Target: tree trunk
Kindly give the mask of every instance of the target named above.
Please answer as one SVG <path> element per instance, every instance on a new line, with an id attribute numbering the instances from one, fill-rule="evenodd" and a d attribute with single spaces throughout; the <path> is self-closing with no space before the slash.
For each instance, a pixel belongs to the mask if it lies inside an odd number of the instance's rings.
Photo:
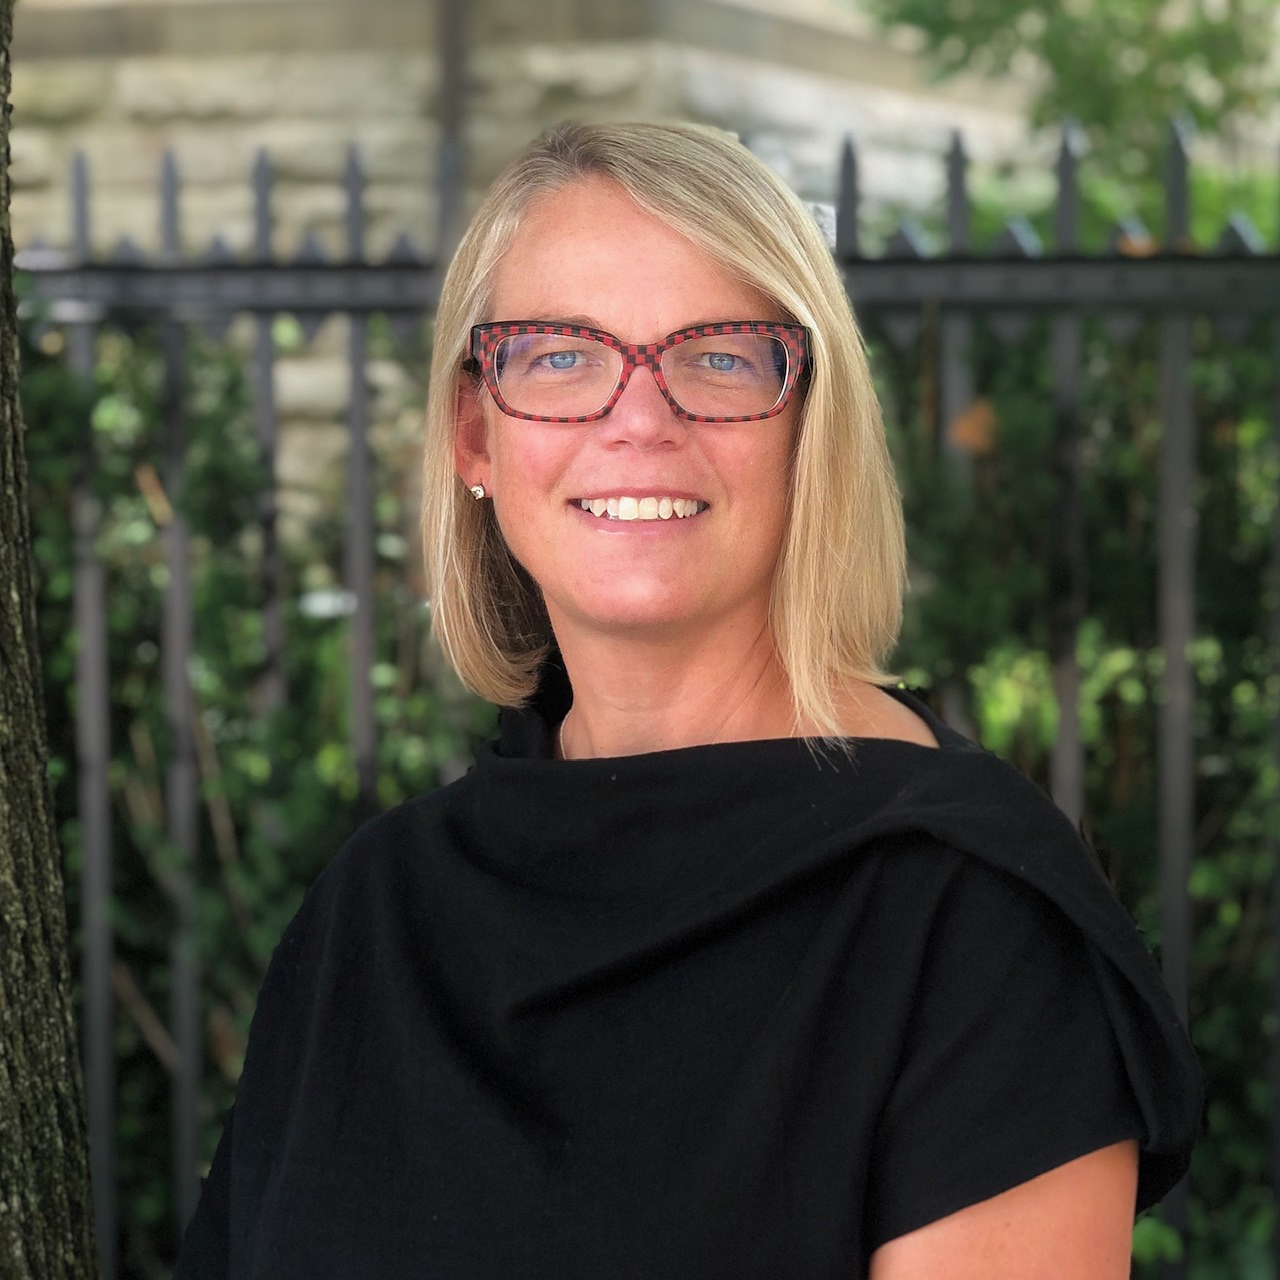
<path id="1" fill-rule="evenodd" d="M 8 185 L 9 65 L 14 0 L 0 0 L 0 329 L 0 1280 L 58 1280 L 96 1276 L 82 1085 L 72 1004 L 63 884 L 48 784 L 21 418 Z"/>

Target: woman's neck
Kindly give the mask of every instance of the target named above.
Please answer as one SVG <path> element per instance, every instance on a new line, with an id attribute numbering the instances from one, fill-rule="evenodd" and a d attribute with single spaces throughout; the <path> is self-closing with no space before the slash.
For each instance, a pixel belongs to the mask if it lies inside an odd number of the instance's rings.
<path id="1" fill-rule="evenodd" d="M 561 635 L 560 649 L 574 693 L 572 708 L 561 727 L 560 748 L 567 759 L 634 754 L 716 742 L 789 736 L 796 730 L 791 690 L 767 628 L 734 644 L 719 636 L 716 644 L 625 639 L 609 636 Z"/>

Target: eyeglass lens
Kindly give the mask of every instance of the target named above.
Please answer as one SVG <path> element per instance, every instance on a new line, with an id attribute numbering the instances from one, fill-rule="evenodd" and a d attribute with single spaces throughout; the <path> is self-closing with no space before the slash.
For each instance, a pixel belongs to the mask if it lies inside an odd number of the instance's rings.
<path id="1" fill-rule="evenodd" d="M 696 417 L 735 418 L 767 413 L 778 403 L 787 381 L 788 348 L 781 339 L 770 334 L 734 333 L 690 338 L 665 350 L 659 361 L 669 393 L 685 412 Z M 595 339 L 554 334 L 518 334 L 501 338 L 494 353 L 493 366 L 502 398 L 515 412 L 550 418 L 571 418 L 593 414 L 607 403 L 617 387 L 624 366 L 621 353 Z"/>

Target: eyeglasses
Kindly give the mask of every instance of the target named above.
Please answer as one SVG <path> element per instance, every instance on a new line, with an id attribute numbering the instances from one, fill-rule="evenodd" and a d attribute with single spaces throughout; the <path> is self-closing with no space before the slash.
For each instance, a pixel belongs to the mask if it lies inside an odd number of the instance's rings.
<path id="1" fill-rule="evenodd" d="M 802 325 L 761 321 L 735 321 L 694 326 L 673 332 L 656 343 L 629 344 L 604 331 L 585 327 L 526 321 L 481 323 L 472 329 L 470 371 L 479 371 L 496 404 L 506 415 L 539 422 L 582 423 L 599 420 L 613 408 L 637 366 L 647 366 L 671 409 L 681 418 L 700 423 L 748 422 L 781 414 L 808 365 L 809 333 Z"/>

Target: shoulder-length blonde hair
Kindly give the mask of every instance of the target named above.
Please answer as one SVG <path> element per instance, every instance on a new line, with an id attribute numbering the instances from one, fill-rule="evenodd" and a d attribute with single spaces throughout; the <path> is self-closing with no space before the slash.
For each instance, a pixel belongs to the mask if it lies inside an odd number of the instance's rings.
<path id="1" fill-rule="evenodd" d="M 771 621 L 777 653 L 790 680 L 797 718 L 837 737 L 840 691 L 852 680 L 877 679 L 900 630 L 905 560 L 901 505 L 862 340 L 824 238 L 809 210 L 773 173 L 732 137 L 701 125 L 635 124 L 563 125 L 538 140 L 495 181 L 473 219 L 445 279 L 436 319 L 426 426 L 422 530 L 434 629 L 448 660 L 469 688 L 502 705 L 519 705 L 533 693 L 539 668 L 554 641 L 539 589 L 507 549 L 489 502 L 475 502 L 455 473 L 453 453 L 458 391 L 472 326 L 488 319 L 493 273 L 535 198 L 591 176 L 617 182 L 643 210 L 681 234 L 811 332 L 811 366 L 791 469 L 787 528 L 773 587 Z"/>

